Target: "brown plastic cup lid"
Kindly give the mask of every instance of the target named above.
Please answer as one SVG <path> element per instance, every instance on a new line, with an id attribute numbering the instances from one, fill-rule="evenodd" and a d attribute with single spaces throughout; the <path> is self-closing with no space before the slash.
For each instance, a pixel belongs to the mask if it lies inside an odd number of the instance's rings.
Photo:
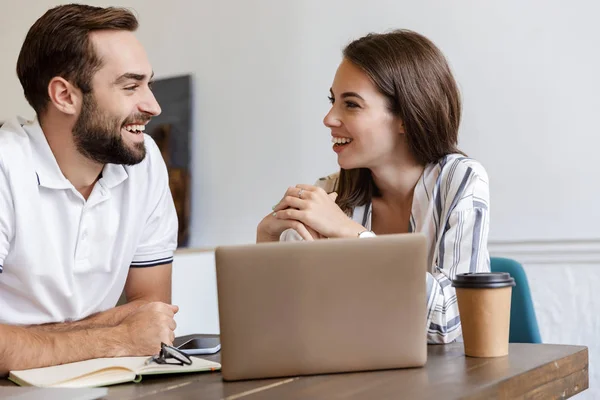
<path id="1" fill-rule="evenodd" d="M 515 286 L 514 278 L 511 277 L 509 273 L 503 272 L 497 273 L 467 273 L 457 274 L 451 284 L 456 288 L 483 288 L 481 289 L 490 288 L 502 288 L 511 286 Z"/>

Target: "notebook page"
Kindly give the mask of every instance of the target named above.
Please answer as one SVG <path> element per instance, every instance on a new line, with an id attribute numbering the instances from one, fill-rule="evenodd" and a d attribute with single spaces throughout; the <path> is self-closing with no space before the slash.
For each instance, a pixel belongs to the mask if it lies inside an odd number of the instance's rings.
<path id="1" fill-rule="evenodd" d="M 39 368 L 20 371 L 11 371 L 10 374 L 20 380 L 35 386 L 49 386 L 72 380 L 92 373 L 101 370 L 118 367 L 130 370 L 135 376 L 135 371 L 143 366 L 148 357 L 120 357 L 118 358 L 106 358 L 94 359 L 72 363 L 49 367 Z"/>
<path id="2" fill-rule="evenodd" d="M 138 374 L 145 375 L 177 373 L 200 371 L 205 371 L 220 370 L 221 364 L 211 361 L 195 357 L 191 357 L 192 363 L 191 365 L 161 365 L 154 363 L 145 366 L 138 370 Z"/>
<path id="3" fill-rule="evenodd" d="M 61 382 L 51 386 L 54 388 L 60 387 L 61 388 L 76 388 L 99 387 L 123 383 L 129 383 L 134 381 L 136 377 L 135 373 L 128 369 L 113 367 L 71 380 Z"/>

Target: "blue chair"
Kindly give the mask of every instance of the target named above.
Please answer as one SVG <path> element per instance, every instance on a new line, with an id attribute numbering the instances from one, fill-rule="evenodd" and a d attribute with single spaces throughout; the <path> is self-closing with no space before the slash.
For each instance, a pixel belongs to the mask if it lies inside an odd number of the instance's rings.
<path id="1" fill-rule="evenodd" d="M 512 290 L 510 325 L 509 342 L 514 343 L 542 343 L 536 316 L 534 309 L 527 277 L 521 264 L 514 260 L 505 258 L 495 257 L 491 257 L 491 272 L 508 272 L 514 278 L 516 285 Z"/>

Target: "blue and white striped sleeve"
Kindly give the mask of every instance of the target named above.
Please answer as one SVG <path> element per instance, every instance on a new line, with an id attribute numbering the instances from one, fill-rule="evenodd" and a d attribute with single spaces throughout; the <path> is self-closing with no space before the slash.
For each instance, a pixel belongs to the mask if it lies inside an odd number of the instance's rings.
<path id="1" fill-rule="evenodd" d="M 487 182 L 480 180 L 476 177 L 474 185 L 480 186 L 473 189 L 470 195 L 464 197 L 468 207 L 462 204 L 450 214 L 444 227 L 444 233 L 439 245 L 437 263 L 434 268 L 435 272 L 427 274 L 427 309 L 428 343 L 447 343 L 455 341 L 462 333 L 455 289 L 448 278 L 436 269 L 441 267 L 452 279 L 457 273 L 476 272 L 485 272 L 490 270 L 489 254 L 487 246 L 489 225 L 488 194 Z"/>

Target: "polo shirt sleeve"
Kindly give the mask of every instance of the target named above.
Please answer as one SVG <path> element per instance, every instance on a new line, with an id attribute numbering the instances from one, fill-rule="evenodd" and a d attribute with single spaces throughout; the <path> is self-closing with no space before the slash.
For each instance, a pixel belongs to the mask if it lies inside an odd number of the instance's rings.
<path id="1" fill-rule="evenodd" d="M 177 246 L 178 222 L 175 208 L 169 185 L 169 179 L 166 166 L 158 147 L 152 139 L 147 136 L 147 157 L 149 157 L 149 181 L 151 185 L 147 204 L 149 211 L 140 243 L 137 248 L 130 267 L 149 267 L 172 263 L 174 252 Z"/>
<path id="2" fill-rule="evenodd" d="M 1 158 L 0 159 L 0 272 L 2 272 L 4 262 L 9 252 L 11 243 L 14 233 L 14 207 L 7 172 Z"/>

